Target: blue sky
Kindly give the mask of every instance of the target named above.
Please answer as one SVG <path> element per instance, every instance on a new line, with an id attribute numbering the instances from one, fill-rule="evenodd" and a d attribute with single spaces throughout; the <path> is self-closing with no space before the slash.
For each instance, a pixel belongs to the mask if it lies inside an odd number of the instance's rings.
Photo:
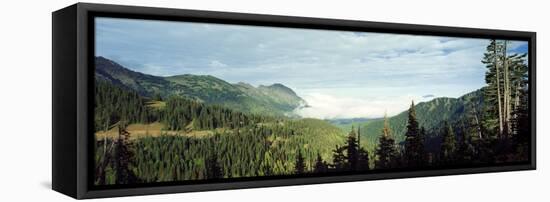
<path id="1" fill-rule="evenodd" d="M 96 18 L 96 55 L 109 58 L 132 70 L 154 75 L 163 76 L 185 74 L 212 75 L 232 83 L 245 82 L 256 86 L 281 83 L 293 89 L 313 107 L 295 111 L 305 117 L 326 118 L 381 117 L 386 110 L 390 116 L 406 110 L 412 99 L 416 102 L 426 101 L 435 97 L 457 97 L 480 88 L 484 85 L 485 67 L 480 61 L 488 43 L 487 39 L 476 39 L 336 31 L 213 24 L 103 18 Z M 527 42 L 513 41 L 510 48 L 511 52 L 526 52 Z"/>

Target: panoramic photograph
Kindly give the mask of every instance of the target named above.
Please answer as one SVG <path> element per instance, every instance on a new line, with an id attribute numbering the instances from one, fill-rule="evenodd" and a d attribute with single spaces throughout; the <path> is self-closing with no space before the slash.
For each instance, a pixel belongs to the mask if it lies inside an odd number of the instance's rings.
<path id="1" fill-rule="evenodd" d="M 528 162 L 530 147 L 528 65 L 528 42 L 499 39 L 469 38 L 256 26 L 95 17 L 94 132 L 93 185 L 126 185 L 173 182 L 196 182 L 214 180 L 287 176 L 300 177 L 460 168 L 505 165 Z"/>

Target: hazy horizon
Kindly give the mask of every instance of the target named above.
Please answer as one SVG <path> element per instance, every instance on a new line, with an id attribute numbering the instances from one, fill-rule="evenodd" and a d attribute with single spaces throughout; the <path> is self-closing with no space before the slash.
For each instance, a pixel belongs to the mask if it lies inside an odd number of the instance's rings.
<path id="1" fill-rule="evenodd" d="M 184 74 L 211 75 L 231 83 L 245 82 L 255 86 L 280 83 L 292 89 L 312 107 L 298 110 L 298 115 L 323 119 L 344 118 L 380 118 L 387 111 L 389 117 L 406 110 L 413 99 L 417 103 L 430 100 L 436 97 L 457 97 L 476 90 L 485 85 L 485 66 L 480 62 L 489 40 L 481 39 L 352 32 L 234 25 L 106 18 L 96 18 L 96 56 L 104 56 L 132 70 L 158 76 L 167 76 Z M 526 53 L 527 42 L 514 41 L 509 52 Z"/>

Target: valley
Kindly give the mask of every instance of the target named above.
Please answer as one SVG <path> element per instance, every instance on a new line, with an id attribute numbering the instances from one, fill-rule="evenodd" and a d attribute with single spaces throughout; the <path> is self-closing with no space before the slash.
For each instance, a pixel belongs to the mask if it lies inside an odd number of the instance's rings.
<path id="1" fill-rule="evenodd" d="M 507 102 L 511 111 L 506 131 L 498 129 L 494 104 L 499 98 L 495 98 L 495 83 L 489 84 L 457 98 L 435 97 L 426 102 L 415 103 L 411 100 L 410 107 L 393 116 L 374 118 L 319 119 L 302 117 L 294 112 L 302 107 L 311 107 L 294 90 L 281 83 L 254 86 L 244 82 L 232 83 L 210 75 L 185 74 L 170 76 L 156 76 L 133 71 L 105 57 L 96 57 L 94 122 L 96 185 L 104 185 L 255 177 L 327 174 L 342 172 L 368 173 L 374 170 L 389 171 L 396 169 L 442 168 L 517 162 L 525 161 L 525 155 L 528 145 L 522 131 L 525 126 L 525 95 L 519 90 L 505 99 L 514 99 L 516 103 Z M 515 60 L 519 72 L 522 57 L 509 56 Z M 514 77 L 516 85 L 521 85 L 521 77 Z"/>

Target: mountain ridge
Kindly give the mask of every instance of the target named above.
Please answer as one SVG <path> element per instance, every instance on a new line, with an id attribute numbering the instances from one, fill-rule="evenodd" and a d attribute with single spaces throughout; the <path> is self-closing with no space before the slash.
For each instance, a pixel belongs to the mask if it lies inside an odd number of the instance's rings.
<path id="1" fill-rule="evenodd" d="M 101 56 L 95 58 L 96 65 L 95 74 L 97 79 L 103 80 L 125 88 L 134 90 L 144 97 L 152 97 L 158 95 L 162 97 L 179 96 L 203 102 L 209 104 L 222 105 L 240 111 L 254 113 L 272 113 L 276 115 L 284 115 L 290 113 L 296 108 L 302 105 L 306 102 L 300 97 L 290 88 L 282 84 L 278 83 L 266 86 L 262 85 L 255 87 L 249 84 L 242 82 L 236 84 L 232 84 L 222 79 L 209 75 L 202 75 L 184 74 L 164 77 L 151 75 L 131 70 L 111 60 Z"/>
<path id="2" fill-rule="evenodd" d="M 446 120 L 455 128 L 458 129 L 458 122 L 465 120 L 473 110 L 481 111 L 483 106 L 483 89 L 478 89 L 478 90 L 465 94 L 457 98 L 443 97 L 435 98 L 429 101 L 419 103 L 415 105 L 416 116 L 420 126 L 426 128 L 428 139 L 438 138 L 430 134 L 437 134 Z M 383 127 L 384 119 L 377 118 L 379 119 L 372 119 L 364 123 L 360 123 L 362 136 L 367 140 L 367 147 L 373 149 L 378 142 Z M 388 121 L 392 136 L 394 137 L 397 143 L 404 141 L 405 137 L 407 121 L 408 121 L 408 109 L 396 115 L 388 118 Z"/>

